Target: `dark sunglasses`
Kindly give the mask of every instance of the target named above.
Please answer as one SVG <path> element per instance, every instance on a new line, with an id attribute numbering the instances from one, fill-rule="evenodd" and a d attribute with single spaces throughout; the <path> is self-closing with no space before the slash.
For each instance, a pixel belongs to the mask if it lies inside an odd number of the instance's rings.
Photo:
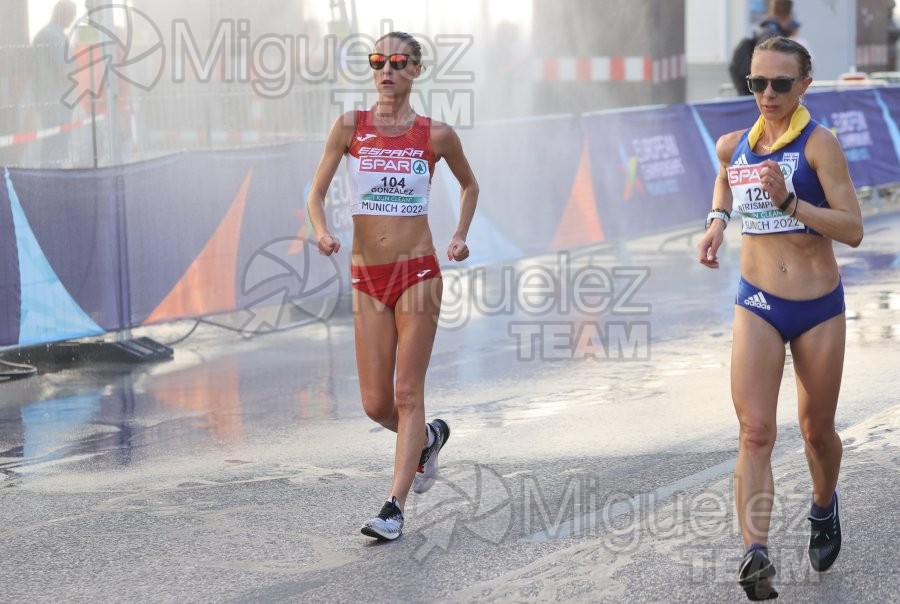
<path id="1" fill-rule="evenodd" d="M 382 70 L 388 61 L 392 69 L 401 70 L 405 68 L 411 59 L 409 54 L 398 53 L 387 55 L 380 53 L 373 53 L 368 55 L 369 64 L 372 69 L 377 70 Z M 416 60 L 412 59 L 413 64 L 417 64 Z"/>
<path id="2" fill-rule="evenodd" d="M 779 93 L 786 93 L 790 91 L 793 85 L 800 78 L 777 77 L 779 78 L 749 77 L 749 75 L 746 79 L 749 90 L 753 93 L 763 93 L 767 88 L 770 83 L 774 92 Z"/>

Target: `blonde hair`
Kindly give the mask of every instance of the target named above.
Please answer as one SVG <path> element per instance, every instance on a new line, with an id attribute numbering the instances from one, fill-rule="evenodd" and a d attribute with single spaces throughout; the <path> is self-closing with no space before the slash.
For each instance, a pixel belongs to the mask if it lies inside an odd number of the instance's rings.
<path id="1" fill-rule="evenodd" d="M 801 77 L 808 77 L 812 72 L 812 66 L 811 57 L 808 50 L 802 45 L 792 39 L 781 36 L 774 36 L 766 39 L 756 46 L 754 50 L 754 55 L 759 51 L 772 51 L 795 55 L 799 64 Z"/>

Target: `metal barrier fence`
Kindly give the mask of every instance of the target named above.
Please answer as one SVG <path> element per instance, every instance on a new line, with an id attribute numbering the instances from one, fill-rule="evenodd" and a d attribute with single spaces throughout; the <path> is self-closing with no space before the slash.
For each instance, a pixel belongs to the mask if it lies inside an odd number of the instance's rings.
<path id="1" fill-rule="evenodd" d="M 104 66 L 75 75 L 81 80 L 95 78 L 94 82 L 75 83 L 66 79 L 48 84 L 41 57 L 49 53 L 63 53 L 61 48 L 25 46 L 0 46 L 0 165 L 33 168 L 89 168 L 131 163 L 181 151 L 225 149 L 323 137 L 343 107 L 333 99 L 335 89 L 347 90 L 348 83 L 311 83 L 296 74 L 286 94 L 278 98 L 258 95 L 249 83 L 229 83 L 221 80 L 173 82 L 164 78 L 147 90 L 102 73 Z M 62 101 L 73 99 L 79 85 L 97 87 L 96 80 L 105 76 L 106 88 L 96 99 L 87 93 L 70 108 Z M 75 74 L 80 68 L 74 65 L 67 75 Z M 73 85 L 77 89 L 66 96 Z"/>

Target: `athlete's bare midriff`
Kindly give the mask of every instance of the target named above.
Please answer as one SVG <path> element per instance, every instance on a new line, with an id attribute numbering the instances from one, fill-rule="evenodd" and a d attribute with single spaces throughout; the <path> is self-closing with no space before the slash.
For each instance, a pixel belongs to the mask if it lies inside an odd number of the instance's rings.
<path id="1" fill-rule="evenodd" d="M 374 265 L 391 263 L 418 257 L 434 254 L 435 250 L 428 222 L 427 216 L 402 217 L 365 215 L 355 215 L 353 219 L 354 223 L 352 254 L 351 262 L 355 265 Z"/>
<path id="2" fill-rule="evenodd" d="M 799 233 L 795 234 L 749 235 L 742 236 L 741 273 L 744 278 L 755 286 L 782 298 L 792 300 L 806 300 L 818 298 L 832 292 L 837 285 L 840 277 L 832 246 L 832 240 L 816 235 Z"/>

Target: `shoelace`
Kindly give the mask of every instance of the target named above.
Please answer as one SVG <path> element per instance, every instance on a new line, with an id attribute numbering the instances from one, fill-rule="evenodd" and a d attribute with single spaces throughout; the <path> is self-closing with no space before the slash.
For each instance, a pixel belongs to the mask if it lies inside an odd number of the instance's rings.
<path id="1" fill-rule="evenodd" d="M 424 449 L 422 453 L 417 471 L 422 472 L 424 471 L 424 465 L 426 464 L 432 453 L 439 445 L 441 437 L 440 431 L 429 424 L 429 428 L 434 434 L 434 440 L 431 446 Z"/>
<path id="2" fill-rule="evenodd" d="M 764 568 L 768 567 L 771 563 L 766 553 L 756 549 L 756 551 L 744 557 L 743 563 L 739 571 L 739 575 L 743 576 L 758 572 Z M 758 567 L 751 571 L 755 563 Z M 760 556 L 763 560 L 759 560 Z M 757 552 L 760 554 L 757 556 Z"/>
<path id="3" fill-rule="evenodd" d="M 383 506 L 381 510 L 377 517 L 385 521 L 398 517 L 402 517 L 402 511 L 400 511 L 399 507 L 391 501 L 387 501 Z"/>
<path id="4" fill-rule="evenodd" d="M 808 516 L 808 518 L 811 522 L 811 527 L 813 531 L 813 538 L 815 539 L 824 536 L 829 539 L 833 535 L 837 534 L 836 516 L 833 511 L 827 518 L 816 518 L 812 516 Z"/>

